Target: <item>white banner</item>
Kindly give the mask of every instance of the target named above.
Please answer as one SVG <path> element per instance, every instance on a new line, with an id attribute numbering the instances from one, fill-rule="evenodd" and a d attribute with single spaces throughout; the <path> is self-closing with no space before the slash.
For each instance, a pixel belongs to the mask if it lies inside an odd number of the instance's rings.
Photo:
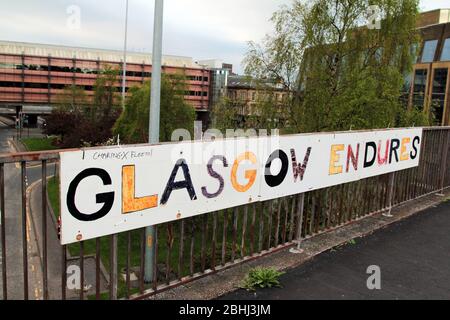
<path id="1" fill-rule="evenodd" d="M 422 129 L 393 129 L 376 131 L 295 135 L 276 137 L 260 137 L 220 140 L 212 142 L 196 142 L 155 145 L 129 146 L 64 152 L 60 154 L 61 160 L 60 172 L 61 182 L 61 244 L 67 244 L 172 221 L 223 209 L 310 191 L 418 166 L 420 157 L 422 137 Z"/>

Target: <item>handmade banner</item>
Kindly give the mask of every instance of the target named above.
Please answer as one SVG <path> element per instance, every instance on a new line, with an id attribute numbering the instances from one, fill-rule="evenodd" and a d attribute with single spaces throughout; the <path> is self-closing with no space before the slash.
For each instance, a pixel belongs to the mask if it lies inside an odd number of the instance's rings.
<path id="1" fill-rule="evenodd" d="M 129 146 L 62 152 L 60 169 L 61 205 L 61 244 L 67 244 L 163 223 L 232 207 L 306 192 L 418 166 L 422 140 L 422 129 L 393 129 L 389 130 L 295 135 L 276 137 L 259 137 L 154 145 Z"/>

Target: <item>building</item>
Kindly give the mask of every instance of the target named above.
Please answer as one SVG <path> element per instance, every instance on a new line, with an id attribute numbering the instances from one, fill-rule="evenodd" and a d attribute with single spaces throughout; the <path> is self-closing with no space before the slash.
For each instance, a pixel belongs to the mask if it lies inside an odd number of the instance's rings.
<path id="1" fill-rule="evenodd" d="M 450 125 L 449 112 L 450 114 L 450 74 L 449 70 L 450 66 L 450 9 L 441 9 L 422 13 L 418 21 L 418 29 L 421 35 L 422 40 L 420 45 L 418 57 L 411 76 L 407 80 L 407 87 L 409 90 L 409 107 L 413 106 L 429 114 L 433 115 L 435 125 Z"/>
<path id="2" fill-rule="evenodd" d="M 216 105 L 226 94 L 228 86 L 228 80 L 230 75 L 233 75 L 233 65 L 224 63 L 220 60 L 213 59 L 211 60 L 206 60 L 198 61 L 197 64 L 210 70 L 210 109 Z M 209 127 L 209 117 L 206 126 Z"/>
<path id="3" fill-rule="evenodd" d="M 264 100 L 269 100 L 267 95 L 273 95 L 271 101 L 277 104 L 281 109 L 284 100 L 289 96 L 289 92 L 283 88 L 283 86 L 270 81 L 257 81 L 247 76 L 231 75 L 228 79 L 226 94 L 227 97 L 232 104 L 239 109 L 238 112 L 239 116 L 244 117 L 252 115 L 257 115 L 255 108 L 259 101 Z"/>
<path id="4" fill-rule="evenodd" d="M 79 86 L 84 89 L 88 97 L 92 97 L 94 84 L 98 74 L 107 65 L 122 71 L 123 59 L 123 51 L 118 51 L 60 46 L 41 44 L 0 41 L 0 108 L 14 108 L 18 112 L 25 109 L 30 110 L 48 110 L 56 101 L 57 96 L 62 94 L 64 88 L 71 85 Z M 211 82 L 212 69 L 195 62 L 189 57 L 171 56 L 165 55 L 162 60 L 164 74 L 184 74 L 187 80 L 187 90 L 185 96 L 185 100 L 195 107 L 199 120 L 206 122 L 209 117 L 209 111 L 211 106 L 210 95 L 211 88 L 215 88 L 216 84 Z M 131 53 L 127 54 L 126 90 L 133 86 L 140 85 L 151 77 L 151 54 Z M 116 85 L 119 93 L 122 91 L 122 75 L 119 75 Z M 37 116 L 30 118 L 30 122 L 36 121 Z M 215 70 L 226 72 L 219 67 Z"/>

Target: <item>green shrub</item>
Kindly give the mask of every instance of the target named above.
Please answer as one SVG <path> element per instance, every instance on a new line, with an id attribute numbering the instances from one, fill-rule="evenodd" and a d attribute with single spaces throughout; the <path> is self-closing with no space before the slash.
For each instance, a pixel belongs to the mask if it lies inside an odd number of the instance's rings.
<path id="1" fill-rule="evenodd" d="M 284 272 L 279 272 L 273 268 L 255 268 L 250 270 L 247 276 L 244 280 L 242 284 L 242 288 L 249 291 L 253 291 L 257 288 L 264 288 L 281 287 L 279 280 L 278 280 L 280 276 L 284 274 Z"/>

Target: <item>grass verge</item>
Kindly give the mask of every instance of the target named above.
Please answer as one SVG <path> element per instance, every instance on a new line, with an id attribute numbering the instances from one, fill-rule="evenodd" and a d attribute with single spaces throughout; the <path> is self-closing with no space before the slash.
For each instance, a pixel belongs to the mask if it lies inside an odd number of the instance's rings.
<path id="1" fill-rule="evenodd" d="M 25 146 L 28 151 L 32 152 L 37 151 L 56 150 L 57 148 L 53 143 L 55 139 L 53 138 L 25 138 L 21 139 L 21 141 Z"/>

